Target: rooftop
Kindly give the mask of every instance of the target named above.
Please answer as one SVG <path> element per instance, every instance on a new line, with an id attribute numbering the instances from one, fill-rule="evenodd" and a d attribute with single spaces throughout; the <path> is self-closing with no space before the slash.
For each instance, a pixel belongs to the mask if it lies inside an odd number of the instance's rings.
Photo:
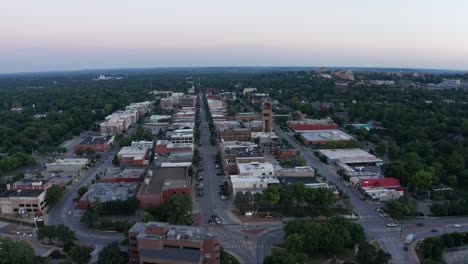
<path id="1" fill-rule="evenodd" d="M 122 170 L 118 167 L 113 167 L 106 169 L 106 170 L 103 178 L 138 178 L 145 173 L 146 170 L 143 168 L 135 168 L 127 167 L 126 169 Z"/>
<path id="2" fill-rule="evenodd" d="M 290 184 L 292 184 L 298 182 L 302 182 L 305 184 L 312 184 L 319 183 L 316 178 L 317 177 L 286 177 L 278 176 L 277 178 L 281 184 L 285 185 Z"/>
<path id="3" fill-rule="evenodd" d="M 334 124 L 334 121 L 331 119 L 305 119 L 303 120 L 296 120 L 288 121 L 288 123 L 295 124 L 330 124 Z"/>
<path id="4" fill-rule="evenodd" d="M 207 233 L 207 229 L 194 226 L 170 225 L 168 223 L 151 221 L 147 223 L 137 222 L 134 226 L 130 228 L 129 232 L 135 233 L 139 233 L 138 238 L 149 238 L 157 240 L 164 239 L 184 240 L 201 241 L 204 237 L 211 236 L 211 235 Z M 168 231 L 162 236 L 146 233 L 146 227 L 150 227 L 152 226 L 161 228 L 168 227 Z"/>
<path id="5" fill-rule="evenodd" d="M 254 171 L 258 170 L 263 171 L 274 171 L 274 168 L 272 164 L 271 163 L 263 162 L 265 163 L 255 162 L 252 162 L 248 163 L 237 163 L 239 174 L 243 173 L 247 173 L 250 171 Z"/>
<path id="6" fill-rule="evenodd" d="M 84 158 L 68 158 L 64 159 L 58 159 L 54 162 L 51 164 L 55 163 L 56 164 L 86 164 L 88 161 L 88 159 Z"/>
<path id="7" fill-rule="evenodd" d="M 361 149 L 355 148 L 349 149 L 323 149 L 318 151 L 323 155 L 325 155 L 328 159 L 341 161 L 339 162 L 347 164 L 354 163 L 371 163 L 382 162 L 382 160 L 367 152 Z"/>
<path id="8" fill-rule="evenodd" d="M 113 139 L 113 136 L 89 136 L 82 141 L 81 141 L 80 145 L 88 145 L 103 144 Z"/>
<path id="9" fill-rule="evenodd" d="M 136 195 L 137 190 L 140 183 L 134 182 L 123 182 L 119 183 L 103 182 L 98 182 L 100 183 L 95 183 L 81 199 L 83 200 L 87 200 L 92 202 L 97 200 L 98 198 L 100 202 L 106 202 L 114 200 L 126 200 Z"/>
<path id="10" fill-rule="evenodd" d="M 147 176 L 144 181 L 143 185 L 141 187 L 138 193 L 139 195 L 152 194 L 160 194 L 164 187 L 165 186 L 169 186 L 164 183 L 175 184 L 180 187 L 181 182 L 177 181 L 183 181 L 188 185 L 188 181 L 187 179 L 188 175 L 188 171 L 187 167 L 156 167 L 153 171 L 152 176 Z"/>
<path id="11" fill-rule="evenodd" d="M 254 157 L 263 157 L 263 155 L 260 151 L 260 148 L 258 147 L 255 147 L 251 148 L 237 148 L 225 149 L 225 155 L 234 155 L 239 158 Z"/>
<path id="12" fill-rule="evenodd" d="M 0 198 L 17 197 L 36 197 L 42 194 L 42 193 L 46 191 L 41 189 L 39 190 L 7 190 L 0 194 Z"/>
<path id="13" fill-rule="evenodd" d="M 352 136 L 340 130 L 307 130 L 309 131 L 305 131 L 300 135 L 303 137 L 308 141 L 332 141 L 345 140 L 349 140 L 353 138 Z"/>

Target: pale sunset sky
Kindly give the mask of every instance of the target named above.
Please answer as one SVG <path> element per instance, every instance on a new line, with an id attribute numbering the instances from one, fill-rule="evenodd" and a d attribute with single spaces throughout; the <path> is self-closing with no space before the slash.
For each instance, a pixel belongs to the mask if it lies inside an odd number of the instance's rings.
<path id="1" fill-rule="evenodd" d="M 468 70 L 468 1 L 464 0 L 297 0 L 284 1 L 274 0 L 185 0 L 160 1 L 156 0 L 18 0 L 12 1 L 2 0 L 0 11 L 0 73 L 109 68 L 228 66 L 341 66 L 451 69 Z"/>

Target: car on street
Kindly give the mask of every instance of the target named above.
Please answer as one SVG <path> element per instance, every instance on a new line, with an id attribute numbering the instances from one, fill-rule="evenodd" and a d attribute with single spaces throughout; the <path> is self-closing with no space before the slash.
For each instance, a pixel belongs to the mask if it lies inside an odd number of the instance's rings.
<path id="1" fill-rule="evenodd" d="M 404 251 L 408 251 L 408 247 L 406 246 L 404 246 L 403 249 Z"/>
<path id="2" fill-rule="evenodd" d="M 453 227 L 455 228 L 459 228 L 462 226 L 459 224 L 454 224 Z"/>
<path id="3" fill-rule="evenodd" d="M 212 215 L 211 218 L 216 224 L 221 224 L 221 221 L 218 216 L 214 215 Z"/>
<path id="4" fill-rule="evenodd" d="M 439 231 L 437 229 L 433 229 L 432 228 L 431 232 L 435 233 Z"/>
<path id="5" fill-rule="evenodd" d="M 218 194 L 221 195 L 226 195 L 226 192 L 224 191 L 219 191 Z"/>
<path id="6" fill-rule="evenodd" d="M 394 223 L 389 223 L 388 222 L 387 227 L 397 227 L 400 225 L 396 222 L 392 222 Z"/>
<path id="7" fill-rule="evenodd" d="M 219 196 L 221 197 L 221 200 L 227 200 L 227 197 L 224 195 Z"/>
<path id="8" fill-rule="evenodd" d="M 198 181 L 202 181 L 204 179 L 202 175 L 200 175 L 196 177 L 197 182 Z"/>
<path id="9" fill-rule="evenodd" d="M 420 223 L 422 222 L 418 223 L 417 222 L 417 226 L 424 226 L 424 223 Z"/>
<path id="10" fill-rule="evenodd" d="M 71 214 L 72 216 L 72 212 L 69 210 L 67 214 L 70 216 Z"/>

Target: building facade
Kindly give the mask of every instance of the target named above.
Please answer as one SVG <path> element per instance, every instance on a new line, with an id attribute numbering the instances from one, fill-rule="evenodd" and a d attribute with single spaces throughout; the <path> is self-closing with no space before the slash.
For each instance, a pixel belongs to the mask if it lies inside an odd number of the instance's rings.
<path id="1" fill-rule="evenodd" d="M 204 229 L 198 227 L 171 225 L 166 223 L 156 222 L 140 223 L 135 224 L 128 232 L 129 242 L 129 253 L 130 263 L 134 264 L 153 263 L 182 264 L 216 264 L 220 263 L 220 244 L 219 240 Z"/>

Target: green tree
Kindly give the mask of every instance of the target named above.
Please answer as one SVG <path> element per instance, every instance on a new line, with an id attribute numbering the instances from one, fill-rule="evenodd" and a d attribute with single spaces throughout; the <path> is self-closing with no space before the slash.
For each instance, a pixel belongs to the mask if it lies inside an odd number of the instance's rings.
<path id="1" fill-rule="evenodd" d="M 357 257 L 357 263 L 362 264 L 385 264 L 389 262 L 391 258 L 389 254 L 385 252 L 380 249 L 377 251 L 375 247 L 367 242 L 365 241 L 364 241 L 359 244 L 359 249 Z"/>
<path id="2" fill-rule="evenodd" d="M 78 197 L 81 197 L 88 191 L 88 187 L 83 185 L 83 186 L 80 187 L 77 191 L 78 195 L 80 196 Z"/>
<path id="3" fill-rule="evenodd" d="M 97 264 L 124 264 L 128 263 L 128 257 L 126 253 L 122 252 L 119 246 L 115 243 L 111 243 L 102 249 L 99 253 Z"/>
<path id="4" fill-rule="evenodd" d="M 48 203 L 49 207 L 51 207 L 57 203 L 60 200 L 64 193 L 65 189 L 59 186 L 60 185 L 53 184 L 52 186 L 47 189 L 46 195 L 46 199 Z"/>
<path id="5" fill-rule="evenodd" d="M 279 204 L 280 200 L 280 194 L 279 187 L 274 185 L 275 186 L 270 186 L 262 192 L 261 199 L 261 200 L 267 204 L 272 207 L 276 207 Z"/>
<path id="6" fill-rule="evenodd" d="M 50 244 L 52 243 L 52 239 L 56 237 L 56 226 L 50 225 L 52 226 L 44 225 L 40 227 L 39 227 L 37 231 L 37 238 L 38 240 L 42 240 L 46 238 L 48 238 L 49 245 Z"/>
<path id="7" fill-rule="evenodd" d="M 143 213 L 143 217 L 142 221 L 146 223 L 147 222 L 153 221 L 154 219 L 154 218 L 149 212 L 145 210 Z"/>
<path id="8" fill-rule="evenodd" d="M 410 180 L 413 186 L 414 185 L 418 192 L 424 192 L 428 190 L 432 185 L 434 176 L 434 173 L 429 171 L 423 170 L 419 170 Z"/>
<path id="9" fill-rule="evenodd" d="M 163 206 L 165 212 L 167 216 L 166 221 L 171 224 L 180 225 L 191 225 L 193 220 L 191 215 L 191 211 L 192 207 L 191 200 L 189 196 L 181 194 L 172 195 L 168 202 L 164 203 Z"/>
<path id="10" fill-rule="evenodd" d="M 405 196 L 401 197 L 398 199 L 387 202 L 387 210 L 390 215 L 395 218 L 402 218 L 408 216 L 412 216 L 416 215 L 416 207 L 414 203 L 409 197 L 405 195 Z"/>
<path id="11" fill-rule="evenodd" d="M 78 264 L 83 264 L 90 263 L 91 259 L 91 253 L 93 249 L 88 247 L 82 246 L 72 246 L 68 254 L 69 257 L 72 262 Z"/>
<path id="12" fill-rule="evenodd" d="M 27 242 L 22 240 L 14 241 L 7 237 L 3 237 L 5 238 L 0 238 L 0 263 L 17 264 L 35 264 L 35 253 L 33 249 Z"/>
<path id="13" fill-rule="evenodd" d="M 304 252 L 304 235 L 302 234 L 293 233 L 295 234 L 291 234 L 286 237 L 286 248 L 288 253 L 291 254 L 295 254 Z"/>
<path id="14" fill-rule="evenodd" d="M 55 234 L 57 239 L 61 244 L 66 249 L 70 248 L 71 244 L 72 246 L 73 244 L 76 239 L 75 235 L 75 231 L 71 230 L 69 227 L 62 224 L 56 226 Z"/>

